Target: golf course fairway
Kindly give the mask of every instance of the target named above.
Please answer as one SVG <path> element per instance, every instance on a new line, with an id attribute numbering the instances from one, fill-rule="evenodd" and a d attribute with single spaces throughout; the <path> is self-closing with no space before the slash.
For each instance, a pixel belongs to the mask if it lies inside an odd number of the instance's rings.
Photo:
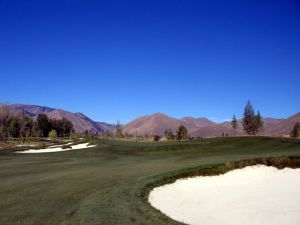
<path id="1" fill-rule="evenodd" d="M 152 184 L 165 180 L 175 174 L 179 174 L 184 171 L 209 167 L 219 164 L 224 164 L 249 159 L 268 157 L 300 156 L 300 140 L 284 138 L 258 137 L 228 137 L 224 138 L 214 138 L 183 142 L 152 142 L 148 143 L 101 140 L 95 141 L 96 147 L 80 150 L 38 154 L 15 154 L 13 149 L 0 149 L 0 224 L 10 225 L 39 224 L 47 225 L 58 224 L 64 225 L 85 224 L 122 225 L 137 224 L 141 225 L 180 224 L 164 215 L 150 205 L 147 199 Z"/>

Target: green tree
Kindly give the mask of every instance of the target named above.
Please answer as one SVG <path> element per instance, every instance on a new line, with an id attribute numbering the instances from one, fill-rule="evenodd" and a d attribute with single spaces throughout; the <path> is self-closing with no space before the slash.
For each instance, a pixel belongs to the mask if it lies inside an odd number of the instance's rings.
<path id="1" fill-rule="evenodd" d="M 291 132 L 290 131 L 290 136 L 296 138 L 300 137 L 300 123 L 299 122 L 295 123 L 295 124 Z"/>
<path id="2" fill-rule="evenodd" d="M 31 135 L 34 137 L 38 137 L 42 135 L 40 129 L 39 129 L 37 121 L 33 121 L 32 129 L 31 133 L 32 131 Z"/>
<path id="3" fill-rule="evenodd" d="M 246 105 L 244 109 L 244 112 L 242 122 L 243 127 L 245 132 L 249 135 L 254 135 L 256 134 L 258 130 L 257 121 L 256 115 L 255 115 L 253 106 L 252 105 L 250 100 L 249 100 Z"/>
<path id="4" fill-rule="evenodd" d="M 52 129 L 49 133 L 49 138 L 51 142 L 55 142 L 57 139 L 57 134 L 56 130 Z"/>
<path id="5" fill-rule="evenodd" d="M 51 129 L 51 128 L 48 116 L 45 114 L 39 114 L 37 118 L 38 128 L 43 137 L 47 137 L 48 134 Z"/>
<path id="6" fill-rule="evenodd" d="M 15 138 L 19 137 L 20 131 L 20 125 L 19 121 L 16 117 L 12 117 L 10 121 L 8 129 L 7 128 L 9 136 Z"/>
<path id="7" fill-rule="evenodd" d="M 178 141 L 182 140 L 186 140 L 188 136 L 188 131 L 186 127 L 182 125 L 180 125 L 177 130 L 176 135 L 176 137 Z"/>
<path id="8" fill-rule="evenodd" d="M 20 133 L 19 135 L 21 138 L 28 137 L 32 136 L 33 123 L 33 119 L 25 114 L 26 113 L 22 113 L 18 115 L 18 118 L 20 122 L 20 129 L 19 133 Z"/>
<path id="9" fill-rule="evenodd" d="M 262 117 L 260 113 L 260 111 L 258 111 L 256 116 L 255 117 L 255 124 L 254 126 L 256 130 L 256 132 L 260 132 L 263 131 L 263 125 L 264 125 Z"/>
<path id="10" fill-rule="evenodd" d="M 53 129 L 57 131 L 58 138 L 59 137 L 70 137 L 71 133 L 73 130 L 74 129 L 73 126 L 72 122 L 68 120 L 65 118 L 61 119 L 51 119 L 50 121 L 50 125 L 51 129 Z"/>
<path id="11" fill-rule="evenodd" d="M 238 123 L 235 115 L 234 114 L 231 122 L 231 124 L 233 131 L 234 135 L 236 135 L 236 132 L 238 128 Z"/>
<path id="12" fill-rule="evenodd" d="M 116 127 L 116 137 L 119 138 L 123 138 L 124 135 L 123 134 L 122 127 L 118 119 Z"/>
<path id="13" fill-rule="evenodd" d="M 72 122 L 68 120 L 65 118 L 64 117 L 61 121 L 61 129 L 62 137 L 66 137 L 70 136 L 71 132 L 74 130 Z"/>
<path id="14" fill-rule="evenodd" d="M 0 104 L 0 138 L 6 138 L 8 135 L 8 129 L 10 122 L 11 117 L 10 112 L 8 105 L 4 104 Z"/>
<path id="15" fill-rule="evenodd" d="M 58 120 L 55 118 L 49 120 L 49 125 L 51 128 L 51 130 L 54 129 L 52 130 L 56 130 L 57 134 L 58 137 L 62 137 L 61 126 L 60 120 Z"/>

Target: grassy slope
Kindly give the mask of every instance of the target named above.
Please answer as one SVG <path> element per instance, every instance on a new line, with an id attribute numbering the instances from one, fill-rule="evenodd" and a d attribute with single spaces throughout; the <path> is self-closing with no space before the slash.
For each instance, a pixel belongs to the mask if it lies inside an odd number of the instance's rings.
<path id="1" fill-rule="evenodd" d="M 141 195 L 141 191 L 145 184 L 159 179 L 165 174 L 170 174 L 174 171 L 186 168 L 266 156 L 295 155 L 300 155 L 300 140 L 295 140 L 258 137 L 250 138 L 245 137 L 241 138 L 220 138 L 178 143 L 130 143 L 106 141 L 101 141 L 96 148 L 55 153 L 43 154 L 14 154 L 9 151 L 0 150 L 0 224 L 8 225 L 13 224 L 106 224 L 178 224 L 170 220 L 145 203 Z"/>

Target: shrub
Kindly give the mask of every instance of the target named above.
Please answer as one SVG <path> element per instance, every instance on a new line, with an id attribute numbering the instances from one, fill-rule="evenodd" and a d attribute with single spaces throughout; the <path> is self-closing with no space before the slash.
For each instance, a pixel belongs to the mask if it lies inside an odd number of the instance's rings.
<path id="1" fill-rule="evenodd" d="M 54 131 L 53 128 L 49 133 L 49 138 L 51 142 L 56 142 L 57 137 L 57 133 L 55 129 Z"/>
<path id="2" fill-rule="evenodd" d="M 159 141 L 160 140 L 160 136 L 156 135 L 153 137 L 154 142 L 155 141 Z"/>

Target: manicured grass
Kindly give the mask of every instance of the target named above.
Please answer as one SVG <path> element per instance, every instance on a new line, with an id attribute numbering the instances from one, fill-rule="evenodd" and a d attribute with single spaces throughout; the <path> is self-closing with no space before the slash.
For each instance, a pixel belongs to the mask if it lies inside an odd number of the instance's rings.
<path id="1" fill-rule="evenodd" d="M 145 186 L 149 184 L 193 167 L 205 167 L 216 164 L 255 158 L 279 156 L 300 156 L 300 140 L 260 137 L 237 137 L 235 138 L 218 138 L 187 142 L 155 143 L 136 143 L 116 141 L 99 141 L 96 148 L 53 153 L 35 154 L 13 154 L 14 149 L 6 150 L 0 150 L 0 224 L 6 225 L 15 224 L 97 224 L 113 225 L 118 224 L 179 224 L 169 219 L 148 205 L 143 195 Z"/>

